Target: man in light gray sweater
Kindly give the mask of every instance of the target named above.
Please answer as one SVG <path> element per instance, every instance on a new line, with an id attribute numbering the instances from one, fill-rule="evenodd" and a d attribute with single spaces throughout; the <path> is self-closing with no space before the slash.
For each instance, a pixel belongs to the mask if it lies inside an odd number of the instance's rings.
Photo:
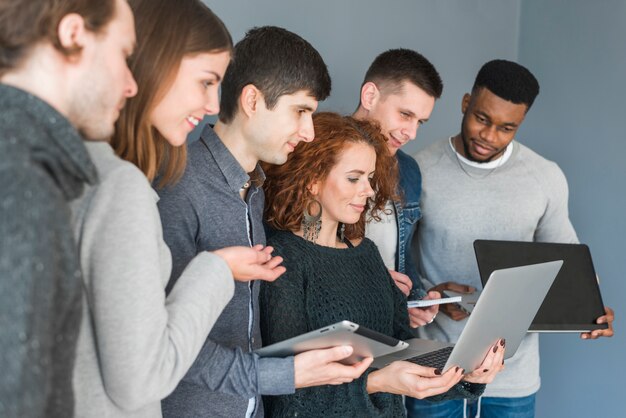
<path id="1" fill-rule="evenodd" d="M 485 64 L 478 74 L 471 94 L 465 94 L 462 102 L 463 120 L 460 134 L 435 143 L 415 156 L 423 175 L 422 214 L 415 243 L 420 275 L 427 289 L 467 291 L 480 288 L 481 284 L 474 258 L 472 243 L 475 239 L 490 239 L 573 243 L 579 241 L 568 217 L 568 190 L 566 180 L 560 168 L 513 139 L 539 91 L 537 80 L 527 69 L 513 62 L 497 60 Z M 538 334 L 528 334 L 514 357 L 506 361 L 506 368 L 485 391 L 484 397 L 475 404 L 466 405 L 461 401 L 450 401 L 433 404 L 414 399 L 407 399 L 408 414 L 415 417 L 462 416 L 468 411 L 472 417 L 479 411 L 481 417 L 534 417 L 535 392 L 540 388 Z M 443 305 L 440 310 L 447 315 L 438 315 L 434 323 L 419 329 L 420 337 L 455 342 L 464 327 L 466 314 L 450 305 Z M 607 314 L 597 322 L 609 322 L 609 329 L 581 335 L 584 339 L 612 335 L 613 312 L 607 307 Z"/>

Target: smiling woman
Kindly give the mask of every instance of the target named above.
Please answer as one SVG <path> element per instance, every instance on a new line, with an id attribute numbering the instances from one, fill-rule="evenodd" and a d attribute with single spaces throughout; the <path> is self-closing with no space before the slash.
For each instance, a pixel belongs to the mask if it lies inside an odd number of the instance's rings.
<path id="1" fill-rule="evenodd" d="M 162 416 L 160 400 L 171 393 L 193 363 L 214 324 L 234 294 L 233 276 L 241 281 L 259 278 L 275 279 L 282 271 L 277 265 L 281 260 L 273 258 L 261 247 L 234 247 L 194 252 L 179 275 L 176 287 L 166 296 L 165 287 L 173 270 L 171 253 L 163 238 L 163 230 L 157 206 L 157 196 L 150 183 L 159 172 L 163 182 L 172 182 L 185 166 L 186 156 L 183 145 L 187 134 L 204 115 L 218 112 L 218 87 L 230 60 L 231 38 L 223 23 L 199 0 L 128 0 L 137 17 L 137 52 L 129 58 L 129 64 L 136 76 L 139 93 L 121 113 L 112 142 L 113 148 L 106 142 L 88 142 L 86 147 L 98 173 L 99 182 L 72 203 L 74 230 L 84 277 L 84 307 L 74 373 L 76 416 L 87 417 Z"/>
<path id="2" fill-rule="evenodd" d="M 184 170 L 186 159 L 186 148 L 179 146 L 184 143 L 185 133 L 193 129 L 189 124 L 195 124 L 207 114 L 215 114 L 219 111 L 218 96 L 218 86 L 229 62 L 232 49 L 232 39 L 223 22 L 199 1 L 135 0 L 130 0 L 130 4 L 136 17 L 137 39 L 137 48 L 129 63 L 139 88 L 138 94 L 122 111 L 111 143 L 117 155 L 137 165 L 151 182 L 159 173 L 160 185 L 170 184 L 179 178 Z"/>

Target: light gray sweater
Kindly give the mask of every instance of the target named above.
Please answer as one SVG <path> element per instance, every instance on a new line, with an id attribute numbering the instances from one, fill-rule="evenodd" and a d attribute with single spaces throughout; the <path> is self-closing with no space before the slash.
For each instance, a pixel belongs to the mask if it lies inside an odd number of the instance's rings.
<path id="1" fill-rule="evenodd" d="M 568 216 L 568 187 L 563 173 L 555 163 L 545 159 L 526 147 L 514 141 L 512 154 L 506 162 L 492 171 L 469 166 L 460 161 L 450 146 L 449 139 L 444 139 L 415 154 L 423 176 L 422 210 L 423 216 L 420 222 L 416 241 L 420 275 L 425 279 L 426 289 L 448 280 L 471 285 L 478 289 L 482 287 L 473 249 L 473 240 L 480 239 L 533 241 L 574 243 L 578 240 Z M 514 357 L 506 361 L 506 367 L 486 389 L 484 396 L 519 397 L 533 394 L 540 388 L 538 334 L 528 334 Z M 421 337 L 455 342 L 467 321 L 457 322 L 442 314 L 436 317 L 435 323 L 418 329 Z"/>
<path id="2" fill-rule="evenodd" d="M 79 246 L 81 267 L 84 273 L 84 292 L 83 317 L 78 344 L 74 380 L 77 417 L 161 417 L 160 400 L 171 393 L 194 361 L 217 318 L 234 293 L 232 274 L 224 260 L 208 252 L 201 253 L 192 260 L 167 298 L 164 289 L 169 279 L 172 265 L 170 251 L 163 240 L 161 223 L 156 204 L 158 197 L 140 170 L 132 164 L 118 158 L 107 143 L 88 143 L 87 148 L 102 181 L 97 186 L 88 188 L 72 207 L 76 239 Z"/>

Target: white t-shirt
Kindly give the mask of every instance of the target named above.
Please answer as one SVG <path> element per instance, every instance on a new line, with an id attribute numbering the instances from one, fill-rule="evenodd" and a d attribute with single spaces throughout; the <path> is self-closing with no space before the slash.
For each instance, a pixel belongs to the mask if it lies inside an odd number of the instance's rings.
<path id="1" fill-rule="evenodd" d="M 387 201 L 384 212 L 378 212 L 382 220 L 378 221 L 372 219 L 369 212 L 366 217 L 365 236 L 376 244 L 378 248 L 386 268 L 395 270 L 395 263 L 397 247 L 398 234 L 395 208 L 391 201 Z"/>

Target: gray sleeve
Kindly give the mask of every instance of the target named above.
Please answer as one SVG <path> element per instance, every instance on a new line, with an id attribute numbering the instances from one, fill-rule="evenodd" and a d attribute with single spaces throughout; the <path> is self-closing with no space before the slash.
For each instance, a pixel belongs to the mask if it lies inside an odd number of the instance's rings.
<path id="1" fill-rule="evenodd" d="M 234 395 L 249 398 L 259 395 L 275 395 L 290 394 L 295 392 L 295 386 L 294 361 L 293 357 L 281 358 L 261 358 L 257 355 L 252 353 L 245 353 L 239 348 L 229 348 L 207 340 L 200 354 L 186 375 L 184 381 L 198 385 L 205 386 L 211 391 Z"/>
<path id="2" fill-rule="evenodd" d="M 548 166 L 541 173 L 537 173 L 535 177 L 539 178 L 547 198 L 547 203 L 545 211 L 538 224 L 535 233 L 534 241 L 545 242 L 578 243 L 577 235 L 569 218 L 568 205 L 568 199 L 569 193 L 567 181 L 564 174 L 556 164 L 552 162 L 547 162 Z"/>
<path id="3" fill-rule="evenodd" d="M 183 380 L 187 382 L 206 387 L 212 391 L 249 398 L 259 395 L 289 394 L 295 392 L 293 357 L 283 359 L 273 358 L 260 358 L 253 354 L 244 352 L 239 348 L 230 348 L 207 339 L 198 357 Z M 159 190 L 160 199 L 158 204 L 165 240 L 171 250 L 174 267 L 168 289 L 176 289 L 178 285 L 177 271 L 187 264 L 199 250 L 196 238 L 200 234 L 198 216 L 180 184 L 178 186 Z"/>
<path id="4" fill-rule="evenodd" d="M 0 401 L 0 417 L 46 416 L 49 399 L 69 401 L 58 396 L 71 396 L 71 375 L 81 314 L 81 292 L 78 262 L 70 225 L 69 210 L 66 203 L 59 194 L 51 193 L 56 187 L 45 175 L 38 176 L 34 168 L 0 169 L 0 268 Z M 59 381 L 54 368 L 68 369 L 66 381 Z M 65 361 L 55 365 L 60 359 L 58 342 L 62 342 Z M 68 404 L 66 412 L 71 414 L 72 406 Z"/>
<path id="5" fill-rule="evenodd" d="M 200 224 L 197 213 L 191 201 L 184 192 L 182 187 L 171 187 L 157 190 L 160 198 L 157 204 L 163 231 L 163 237 L 168 246 L 171 250 L 172 258 L 172 269 L 166 291 L 169 294 L 184 269 L 198 252 L 197 238 Z"/>
<path id="6" fill-rule="evenodd" d="M 97 345 L 102 377 L 108 396 L 123 409 L 135 409 L 148 403 L 161 400 L 174 390 L 196 357 L 216 320 L 233 295 L 234 285 L 232 275 L 225 261 L 218 256 L 205 252 L 192 259 L 182 274 L 176 289 L 166 298 L 163 284 L 169 276 L 169 252 L 163 239 L 154 193 L 144 176 L 134 167 L 128 165 L 111 174 L 100 184 L 90 204 L 80 238 L 81 261 L 88 283 L 87 292 Z"/>

